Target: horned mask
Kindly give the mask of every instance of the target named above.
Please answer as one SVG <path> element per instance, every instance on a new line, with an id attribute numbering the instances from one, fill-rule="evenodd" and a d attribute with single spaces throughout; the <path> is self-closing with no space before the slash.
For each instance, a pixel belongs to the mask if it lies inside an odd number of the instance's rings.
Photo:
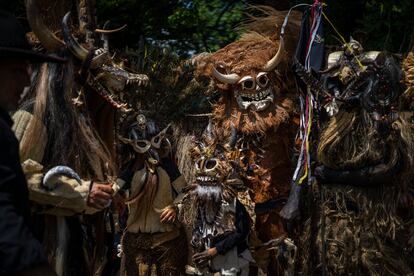
<path id="1" fill-rule="evenodd" d="M 233 72 L 226 73 L 224 67 L 220 68 L 213 67 L 212 74 L 217 81 L 228 85 L 232 85 L 234 89 L 234 96 L 240 109 L 243 110 L 247 110 L 262 111 L 267 109 L 274 100 L 275 96 L 275 92 L 271 83 L 270 73 L 273 72 L 282 60 L 284 53 L 284 43 L 283 38 L 279 42 L 278 50 L 275 55 L 266 62 L 264 66 L 253 68 L 248 72 L 237 73 Z M 259 55 L 262 53 L 258 52 L 256 53 Z"/>
<path id="2" fill-rule="evenodd" d="M 108 39 L 106 35 L 122 30 L 123 27 L 113 30 L 108 30 L 96 29 L 95 32 L 101 34 L 103 45 L 102 47 L 87 49 L 79 43 L 72 33 L 69 25 L 70 11 L 63 17 L 62 24 L 62 31 L 63 41 L 60 39 L 50 30 L 46 26 L 43 22 L 35 0 L 26 0 L 26 7 L 28 20 L 33 31 L 45 49 L 52 52 L 55 52 L 66 47 L 82 65 L 82 69 L 79 72 L 79 79 L 82 86 L 86 86 L 97 92 L 101 97 L 115 108 L 125 112 L 129 111 L 128 105 L 122 99 L 124 90 L 135 90 L 139 86 L 147 83 L 149 78 L 145 75 L 137 74 L 127 71 L 121 64 L 117 64 L 109 52 Z"/>

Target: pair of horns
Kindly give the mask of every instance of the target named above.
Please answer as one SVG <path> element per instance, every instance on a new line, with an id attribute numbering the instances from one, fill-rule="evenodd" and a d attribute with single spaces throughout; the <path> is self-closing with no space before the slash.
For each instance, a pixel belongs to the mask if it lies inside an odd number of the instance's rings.
<path id="1" fill-rule="evenodd" d="M 267 62 L 263 69 L 264 71 L 268 72 L 274 70 L 276 67 L 282 60 L 284 52 L 284 41 L 283 36 L 281 36 L 277 53 Z M 213 69 L 213 76 L 218 80 L 221 82 L 229 84 L 233 84 L 237 83 L 240 79 L 241 78 L 238 74 L 234 73 L 230 74 L 223 74 L 218 71 L 214 66 Z"/>
<path id="2" fill-rule="evenodd" d="M 55 51 L 65 46 L 66 45 L 73 54 L 78 58 L 82 60 L 86 59 L 88 52 L 85 48 L 78 43 L 76 39 L 72 35 L 68 26 L 68 20 L 70 16 L 70 11 L 63 17 L 62 24 L 62 30 L 64 41 L 60 40 L 54 33 L 49 30 L 43 22 L 42 17 L 36 4 L 36 0 L 26 0 L 27 19 L 32 30 L 45 48 L 49 51 Z M 96 29 L 95 32 L 103 34 L 110 34 L 124 29 L 127 26 L 125 25 L 121 27 L 113 30 Z"/>

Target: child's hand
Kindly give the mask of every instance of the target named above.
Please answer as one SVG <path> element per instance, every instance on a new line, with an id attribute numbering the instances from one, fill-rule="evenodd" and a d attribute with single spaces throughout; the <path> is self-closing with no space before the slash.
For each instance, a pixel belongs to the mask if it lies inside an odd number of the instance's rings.
<path id="1" fill-rule="evenodd" d="M 163 223 L 170 223 L 174 222 L 174 221 L 176 217 L 176 211 L 174 207 L 169 206 L 169 207 L 164 208 L 160 216 L 160 222 Z"/>
<path id="2" fill-rule="evenodd" d="M 213 248 L 210 248 L 202 252 L 194 254 L 193 256 L 193 260 L 196 264 L 201 265 L 205 263 L 212 258 L 218 254 L 217 250 L 214 246 Z"/>

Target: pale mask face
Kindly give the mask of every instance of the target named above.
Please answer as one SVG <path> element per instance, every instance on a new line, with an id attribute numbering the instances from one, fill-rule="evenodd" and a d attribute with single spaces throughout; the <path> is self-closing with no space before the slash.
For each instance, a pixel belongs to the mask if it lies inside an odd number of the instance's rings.
<path id="1" fill-rule="evenodd" d="M 138 128 L 139 128 L 141 132 L 145 131 L 147 122 L 145 116 L 141 114 L 139 114 L 136 119 L 137 121 Z"/>
<path id="2" fill-rule="evenodd" d="M 272 88 L 270 80 L 267 72 L 261 72 L 254 76 L 245 76 L 238 81 L 234 94 L 235 99 L 236 98 L 238 105 L 241 110 L 246 110 L 251 109 L 255 111 L 262 111 L 268 108 L 274 100 L 274 92 Z"/>
<path id="3" fill-rule="evenodd" d="M 134 127 L 129 131 L 128 138 L 123 137 L 119 135 L 118 137 L 120 141 L 131 146 L 135 152 L 146 157 L 150 164 L 155 166 L 159 164 L 161 158 L 170 152 L 171 148 L 171 144 L 167 136 L 167 131 L 170 126 L 170 124 L 165 128 L 161 131 L 154 135 L 149 136 L 147 130 L 152 125 L 148 123 L 144 115 L 141 114 L 136 117 L 136 123 Z"/>
<path id="4" fill-rule="evenodd" d="M 199 186 L 220 186 L 224 182 L 228 175 L 231 171 L 231 167 L 226 158 L 224 154 L 220 153 L 214 149 L 214 146 L 206 146 L 201 142 L 197 147 L 192 150 L 192 157 L 194 161 L 196 181 Z"/>

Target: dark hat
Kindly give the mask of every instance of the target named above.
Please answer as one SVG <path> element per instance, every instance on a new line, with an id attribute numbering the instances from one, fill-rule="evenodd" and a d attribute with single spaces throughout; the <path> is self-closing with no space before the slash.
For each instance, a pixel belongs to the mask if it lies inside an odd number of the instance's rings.
<path id="1" fill-rule="evenodd" d="M 29 44 L 25 35 L 25 32 L 22 26 L 14 16 L 4 11 L 0 10 L 0 59 L 5 57 L 10 58 L 26 59 L 32 62 L 65 62 L 66 60 L 62 58 L 50 55 L 43 54 L 32 50 Z"/>

